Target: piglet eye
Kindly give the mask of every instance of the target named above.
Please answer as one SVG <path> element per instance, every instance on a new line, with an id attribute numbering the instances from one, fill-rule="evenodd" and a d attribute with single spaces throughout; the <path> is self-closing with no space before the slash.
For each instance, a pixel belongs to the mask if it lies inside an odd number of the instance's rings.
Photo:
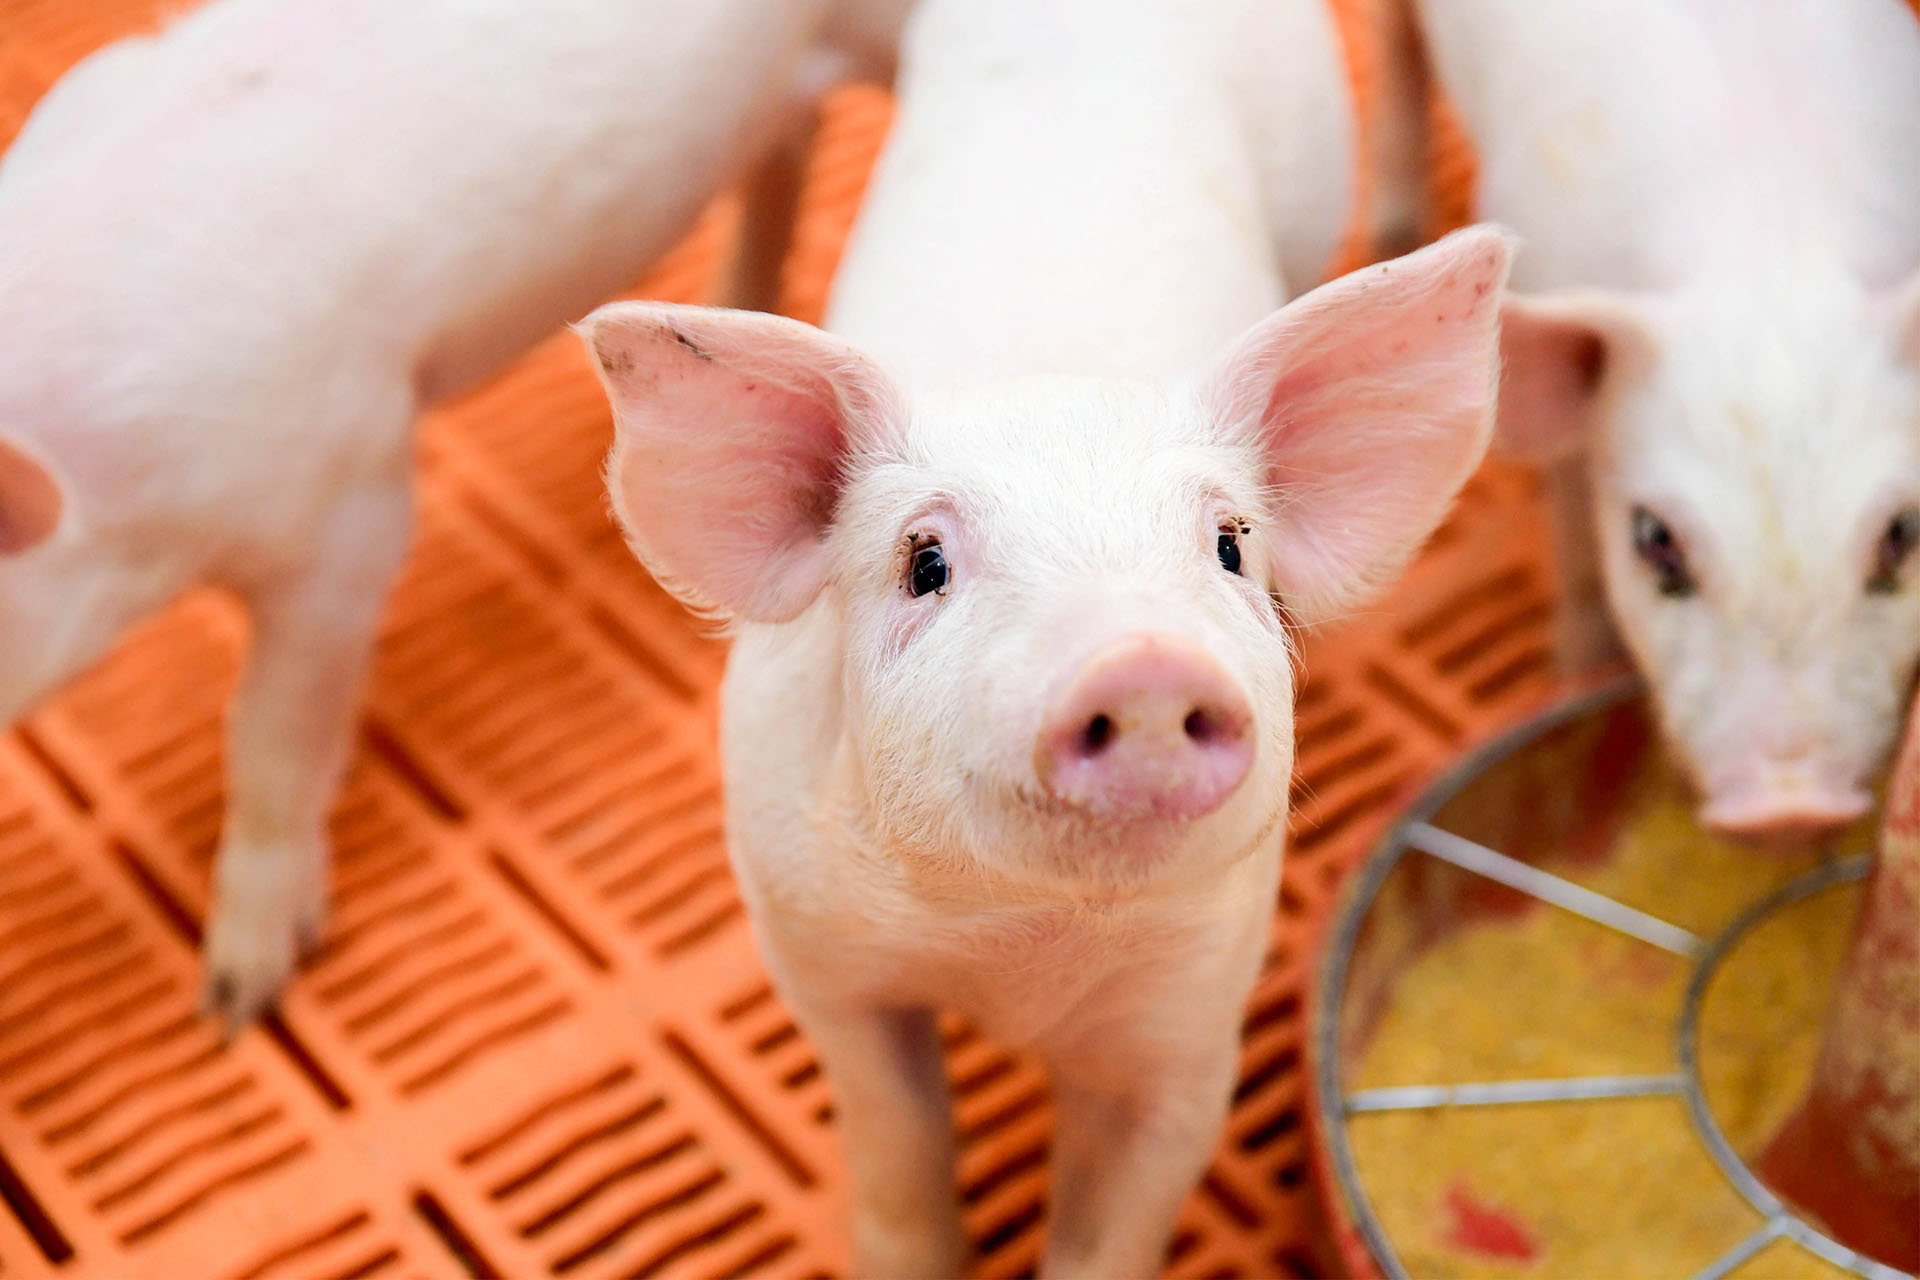
<path id="1" fill-rule="evenodd" d="M 907 588 L 910 595 L 916 598 L 931 594 L 944 594 L 950 579 L 950 569 L 938 542 L 926 542 L 916 546 L 912 552 L 907 569 Z"/>
<path id="2" fill-rule="evenodd" d="M 1920 508 L 1910 506 L 1902 509 L 1892 517 L 1877 543 L 1873 568 L 1866 585 L 1869 592 L 1880 594 L 1891 594 L 1899 590 L 1901 571 L 1920 542 Z"/>
<path id="3" fill-rule="evenodd" d="M 1667 523 L 1645 507 L 1634 507 L 1632 514 L 1632 535 L 1636 554 L 1653 572 L 1657 589 L 1664 596 L 1675 598 L 1691 596 L 1698 589 L 1687 564 L 1684 551 L 1677 537 Z"/>
<path id="4" fill-rule="evenodd" d="M 1222 567 L 1230 573 L 1238 575 L 1242 570 L 1242 561 L 1238 538 L 1242 530 L 1238 525 L 1223 525 L 1218 529 L 1217 548 L 1217 556 Z"/>

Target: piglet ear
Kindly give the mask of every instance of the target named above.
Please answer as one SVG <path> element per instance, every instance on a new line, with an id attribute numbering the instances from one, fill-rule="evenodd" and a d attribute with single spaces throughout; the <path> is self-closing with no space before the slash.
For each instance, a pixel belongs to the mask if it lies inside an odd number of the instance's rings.
<path id="1" fill-rule="evenodd" d="M 850 455 L 900 417 L 892 383 L 863 355 L 810 325 L 770 315 L 651 303 L 614 303 L 597 310 L 577 327 L 593 353 L 614 411 L 616 435 L 607 470 L 613 506 L 635 553 L 663 584 L 692 606 L 765 622 L 791 620 L 813 601 L 829 576 L 823 538 L 835 512 Z"/>
<path id="2" fill-rule="evenodd" d="M 1655 342 L 1634 304 L 1626 296 L 1582 289 L 1527 297 L 1509 294 L 1502 308 L 1502 348 L 1504 371 L 1500 390 L 1496 448 L 1540 465 L 1558 463 L 1588 448 L 1603 397 L 1624 375 L 1642 370 L 1654 360 Z"/>
<path id="3" fill-rule="evenodd" d="M 15 555 L 31 550 L 48 540 L 57 529 L 65 506 L 64 490 L 52 470 L 23 445 L 0 436 L 0 555 Z"/>
<path id="4" fill-rule="evenodd" d="M 1440 519 L 1485 452 L 1493 418 L 1498 368 L 1498 310 L 1512 250 L 1507 235 L 1493 227 L 1462 230 L 1414 254 L 1352 273 L 1297 299 L 1245 335 L 1205 385 L 1209 405 L 1234 438 L 1252 443 L 1264 454 L 1271 497 L 1276 589 L 1301 622 L 1317 621 L 1360 603 L 1400 570 Z"/>

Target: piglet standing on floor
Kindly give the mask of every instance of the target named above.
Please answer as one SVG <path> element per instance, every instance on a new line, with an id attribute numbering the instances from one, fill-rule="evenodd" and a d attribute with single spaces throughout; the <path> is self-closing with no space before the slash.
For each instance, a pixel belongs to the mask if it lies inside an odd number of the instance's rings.
<path id="1" fill-rule="evenodd" d="M 925 0 L 908 28 L 898 117 L 841 271 L 826 331 L 768 316 L 634 302 L 602 308 L 583 324 L 616 412 L 609 485 L 636 554 L 681 598 L 736 625 L 721 724 L 732 858 L 773 976 L 827 1067 L 851 1180 L 856 1268 L 867 1276 L 955 1276 L 963 1267 L 950 1108 L 935 1011 L 955 1009 L 996 1039 L 1037 1051 L 1052 1072 L 1057 1119 L 1048 1274 L 1117 1277 L 1156 1273 L 1177 1208 L 1204 1168 L 1231 1100 L 1243 1006 L 1269 938 L 1286 823 L 1296 651 L 1291 631 L 1374 597 L 1436 524 L 1484 452 L 1495 402 L 1498 303 L 1510 252 L 1503 234 L 1483 228 L 1331 283 L 1283 308 L 1284 282 L 1320 272 L 1346 214 L 1349 144 L 1338 61 L 1319 1 L 1196 4 L 1183 0 Z"/>
<path id="2" fill-rule="evenodd" d="M 1499 410 L 1503 440 L 1551 465 L 1566 594 L 1561 647 L 1570 667 L 1595 665 L 1625 647 L 1649 679 L 1665 731 L 1699 785 L 1705 822 L 1737 834 L 1794 835 L 1841 825 L 1861 815 L 1894 738 L 1920 644 L 1920 250 L 1920 24 L 1903 0 L 1417 0 L 1432 64 L 1464 119 L 1480 160 L 1479 211 L 1514 227 L 1525 240 L 1504 325 L 1507 372 Z"/>
<path id="3" fill-rule="evenodd" d="M 412 421 L 423 406 L 471 386 L 541 337 L 629 282 L 685 230 L 712 195 L 804 115 L 814 53 L 885 66 L 904 0 L 557 0 L 477 6 L 458 0 L 219 0 L 155 36 L 115 43 L 79 65 L 40 104 L 0 166 L 0 672 L 0 713 L 11 718 L 98 656 L 126 627 L 200 581 L 233 587 L 253 614 L 253 649 L 232 710 L 228 803 L 207 937 L 210 1003 L 235 1023 L 269 1003 L 323 919 L 326 883 L 325 817 L 356 718 L 358 693 L 385 591 L 408 544 Z"/>

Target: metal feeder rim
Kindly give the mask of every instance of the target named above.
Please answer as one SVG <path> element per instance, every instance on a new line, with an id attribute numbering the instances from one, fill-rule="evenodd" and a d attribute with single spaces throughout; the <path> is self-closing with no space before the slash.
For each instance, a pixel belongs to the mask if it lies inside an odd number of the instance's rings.
<path id="1" fill-rule="evenodd" d="M 1338 1079 L 1338 1010 L 1347 985 L 1349 966 L 1366 914 L 1390 874 L 1414 845 L 1409 838 L 1490 767 L 1564 725 L 1625 702 L 1645 689 L 1642 681 L 1630 677 L 1570 698 L 1476 748 L 1424 790 L 1350 881 L 1342 895 L 1317 978 L 1310 1038 L 1315 1055 L 1313 1109 L 1333 1170 L 1341 1207 L 1387 1280 L 1410 1280 L 1367 1197 L 1348 1139 L 1346 1095 Z M 1778 1238 L 1789 1238 L 1824 1260 L 1870 1280 L 1917 1280 L 1904 1272 L 1864 1257 L 1800 1219 L 1762 1184 L 1731 1147 L 1708 1108 L 1699 1084 L 1695 1051 L 1698 1012 L 1713 973 L 1742 936 L 1772 912 L 1830 887 L 1864 878 L 1871 863 L 1866 854 L 1817 866 L 1748 906 L 1698 953 L 1683 1004 L 1677 1036 L 1680 1087 L 1668 1091 L 1682 1094 L 1695 1128 L 1720 1170 L 1737 1192 L 1764 1217 L 1762 1225 L 1694 1275 L 1693 1280 L 1718 1280 Z"/>

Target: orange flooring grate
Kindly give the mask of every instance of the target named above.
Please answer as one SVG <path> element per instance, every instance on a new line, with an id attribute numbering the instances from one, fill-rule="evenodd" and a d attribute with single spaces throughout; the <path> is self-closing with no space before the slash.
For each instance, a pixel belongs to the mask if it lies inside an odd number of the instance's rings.
<path id="1" fill-rule="evenodd" d="M 559 336 L 479 393 L 427 420 L 416 549 L 388 613 L 356 764 L 335 816 L 334 915 L 326 943 L 270 1023 L 227 1046 L 196 1016 L 197 937 L 222 810 L 219 726 L 246 633 L 239 609 L 211 591 L 181 601 L 0 744 L 0 1199 L 0 1276 L 171 1276 L 335 1280 L 364 1276 L 724 1277 L 837 1275 L 846 1265 L 827 1083 L 760 970 L 724 858 L 711 738 L 722 653 L 630 559 L 608 521 L 597 470 L 610 434 L 605 407 L 574 340 Z M 1324 1274 L 1335 1266 L 1308 1173 L 1302 1075 L 1305 946 L 1345 875 L 1419 778 L 1547 693 L 1545 540 L 1530 480 L 1489 467 L 1407 580 L 1376 613 L 1308 644 L 1294 833 L 1268 967 L 1249 1009 L 1237 1104 L 1214 1165 L 1183 1214 L 1170 1271 L 1180 1277 Z M 960 1185 L 985 1277 L 1030 1273 L 1041 1233 L 1049 1113 L 1036 1067 L 954 1026 L 949 1036 L 963 1142 Z M 836 98 L 806 186 L 805 215 L 786 279 L 787 310 L 814 319 L 888 115 L 884 94 L 851 90 Z M 152 0 L 0 2 L 0 141 L 65 65 L 102 40 L 152 22 Z M 730 224 L 724 201 L 637 292 L 681 301 L 701 298 Z"/>

